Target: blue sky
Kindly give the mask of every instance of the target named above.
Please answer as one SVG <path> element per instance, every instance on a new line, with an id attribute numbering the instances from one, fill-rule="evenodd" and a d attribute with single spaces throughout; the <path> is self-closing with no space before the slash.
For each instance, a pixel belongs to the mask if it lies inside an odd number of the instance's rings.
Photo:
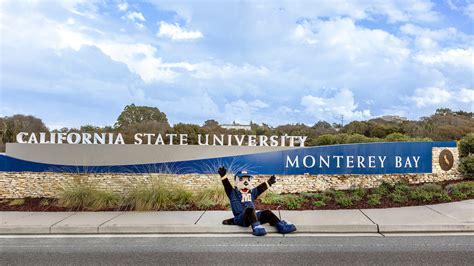
<path id="1" fill-rule="evenodd" d="M 85 0 L 49 1 L 4 1 L 0 2 L 1 88 L 0 117 L 17 113 L 34 115 L 43 119 L 50 128 L 73 127 L 87 124 L 112 125 L 126 104 L 156 106 L 166 113 L 171 123 L 185 122 L 201 124 L 208 119 L 215 119 L 222 123 L 252 121 L 274 125 L 299 122 L 311 125 L 320 120 L 338 123 L 343 114 L 344 121 L 363 120 L 389 114 L 396 114 L 414 119 L 431 114 L 440 106 L 474 112 L 474 0 L 409 1 L 369 0 L 351 1 L 211 1 L 94 1 Z"/>

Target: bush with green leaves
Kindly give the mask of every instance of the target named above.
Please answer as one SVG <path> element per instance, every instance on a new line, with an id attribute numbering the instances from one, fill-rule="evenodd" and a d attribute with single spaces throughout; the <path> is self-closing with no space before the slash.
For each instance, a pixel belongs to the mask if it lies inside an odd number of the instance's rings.
<path id="1" fill-rule="evenodd" d="M 459 141 L 458 145 L 460 162 L 459 166 L 459 170 L 463 175 L 469 179 L 474 179 L 474 133 L 469 133 Z"/>
<path id="2" fill-rule="evenodd" d="M 343 207 L 348 207 L 352 205 L 353 204 L 352 201 L 351 197 L 350 197 L 346 195 L 339 197 L 335 198 L 336 203 L 340 206 Z"/>
<path id="3" fill-rule="evenodd" d="M 362 188 L 357 188 L 351 191 L 351 197 L 353 201 L 361 201 L 365 195 L 366 194 L 366 190 Z"/>
<path id="4" fill-rule="evenodd" d="M 470 179 L 474 179 L 474 154 L 472 154 L 468 156 L 460 159 L 460 163 L 459 168 L 460 172 L 467 178 Z"/>
<path id="5" fill-rule="evenodd" d="M 414 188 L 410 193 L 410 198 L 413 200 L 424 202 L 428 202 L 432 201 L 435 196 L 436 196 L 437 192 L 426 190 L 419 188 Z"/>
<path id="6" fill-rule="evenodd" d="M 452 184 L 446 186 L 445 189 L 453 198 L 461 200 L 470 197 L 474 197 L 474 182 L 472 181 L 463 181 L 465 182 L 461 182 Z"/>
<path id="7" fill-rule="evenodd" d="M 284 201 L 284 199 L 282 195 L 276 193 L 271 191 L 267 191 L 260 197 L 260 201 L 264 204 L 269 204 L 282 205 Z"/>
<path id="8" fill-rule="evenodd" d="M 393 192 L 389 194 L 389 197 L 393 202 L 402 204 L 407 202 L 408 201 L 408 197 L 405 193 L 401 192 Z"/>
<path id="9" fill-rule="evenodd" d="M 373 193 L 375 194 L 369 194 L 367 197 L 367 203 L 372 206 L 375 206 L 380 205 L 381 202 L 380 201 L 382 197 L 380 194 L 379 194 Z"/>
<path id="10" fill-rule="evenodd" d="M 319 201 L 315 201 L 311 204 L 313 204 L 313 206 L 317 207 L 321 207 L 326 206 L 326 202 L 325 202 L 321 200 L 317 200 Z"/>
<path id="11" fill-rule="evenodd" d="M 417 189 L 420 189 L 429 192 L 441 192 L 443 189 L 441 185 L 432 183 L 427 183 L 418 187 Z"/>
<path id="12" fill-rule="evenodd" d="M 293 210 L 300 209 L 303 203 L 306 202 L 306 198 L 300 195 L 293 195 L 289 194 L 283 196 L 283 201 L 287 208 L 291 210 Z"/>

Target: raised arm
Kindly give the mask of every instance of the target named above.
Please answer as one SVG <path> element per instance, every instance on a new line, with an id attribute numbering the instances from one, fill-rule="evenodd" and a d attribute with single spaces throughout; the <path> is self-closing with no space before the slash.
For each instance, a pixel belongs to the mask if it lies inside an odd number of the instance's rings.
<path id="1" fill-rule="evenodd" d="M 256 187 L 257 194 L 256 197 L 260 196 L 263 192 L 267 190 L 269 187 L 275 183 L 276 183 L 276 179 L 275 175 L 272 175 L 269 180 L 262 183 Z"/>
<path id="2" fill-rule="evenodd" d="M 233 188 L 231 184 L 226 175 L 227 171 L 225 167 L 220 167 L 218 170 L 219 176 L 220 174 L 221 180 L 222 182 L 226 193 L 229 198 Z"/>

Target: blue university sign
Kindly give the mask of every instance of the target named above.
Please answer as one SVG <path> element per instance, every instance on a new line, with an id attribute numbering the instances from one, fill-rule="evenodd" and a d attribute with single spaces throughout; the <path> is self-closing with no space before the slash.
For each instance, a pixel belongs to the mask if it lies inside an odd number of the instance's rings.
<path id="1" fill-rule="evenodd" d="M 0 155 L 0 171 L 20 172 L 27 171 L 35 172 L 116 173 L 173 173 L 177 174 L 196 173 L 215 173 L 216 169 L 222 165 L 234 171 L 246 170 L 254 174 L 276 174 L 280 175 L 309 174 L 385 174 L 408 173 L 432 173 L 432 148 L 437 147 L 456 147 L 456 142 L 450 142 L 398 142 L 354 144 L 309 147 L 299 146 L 254 146 L 250 147 L 234 146 L 190 145 L 183 146 L 169 145 L 162 146 L 150 145 L 112 145 L 50 144 L 7 144 L 7 153 Z"/>

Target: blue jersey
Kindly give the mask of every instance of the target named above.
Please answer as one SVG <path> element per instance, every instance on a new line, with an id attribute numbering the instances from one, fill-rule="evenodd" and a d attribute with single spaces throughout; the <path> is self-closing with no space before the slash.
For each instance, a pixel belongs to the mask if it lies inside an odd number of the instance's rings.
<path id="1" fill-rule="evenodd" d="M 231 192 L 229 196 L 230 201 L 230 205 L 234 216 L 236 216 L 240 214 L 244 211 L 245 208 L 250 207 L 255 208 L 254 204 L 254 200 L 258 197 L 256 188 L 251 189 L 248 193 L 241 193 L 239 189 L 235 187 Z"/>

